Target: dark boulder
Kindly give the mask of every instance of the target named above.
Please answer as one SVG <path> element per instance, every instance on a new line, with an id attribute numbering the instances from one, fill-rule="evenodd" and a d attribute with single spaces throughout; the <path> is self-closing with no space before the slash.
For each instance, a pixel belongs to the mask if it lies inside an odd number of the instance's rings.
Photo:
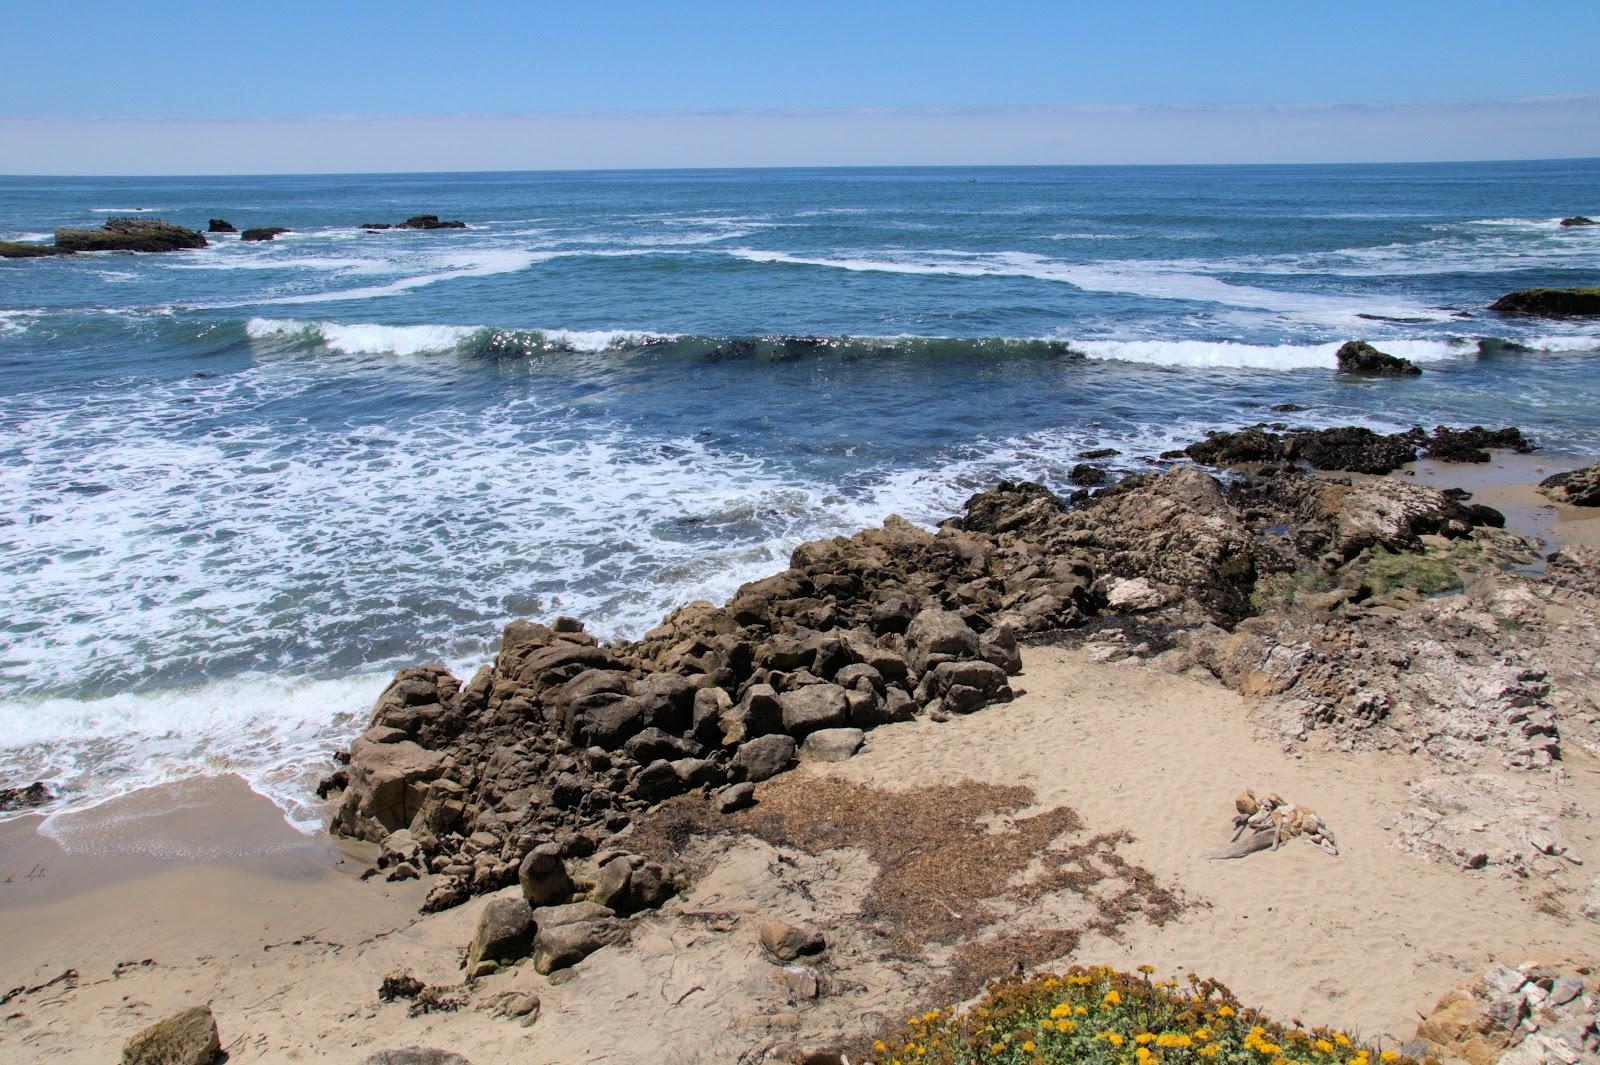
<path id="1" fill-rule="evenodd" d="M 1600 316 L 1600 288 L 1565 289 L 1544 288 L 1520 290 L 1501 297 L 1490 305 L 1490 310 L 1506 315 L 1558 318 Z"/>
<path id="2" fill-rule="evenodd" d="M 5 812 L 39 806 L 54 800 L 56 796 L 44 782 L 36 782 L 25 787 L 7 788 L 0 788 L 0 812 Z"/>
<path id="3" fill-rule="evenodd" d="M 1086 463 L 1080 463 L 1073 466 L 1069 472 L 1068 478 L 1071 483 L 1083 487 L 1091 487 L 1103 485 L 1107 480 L 1107 475 L 1105 469 Z"/>
<path id="4" fill-rule="evenodd" d="M 241 233 L 240 237 L 242 241 L 252 242 L 271 241 L 278 235 L 291 232 L 289 228 L 279 227 L 261 227 L 247 229 Z"/>
<path id="5" fill-rule="evenodd" d="M 1477 426 L 1460 430 L 1439 426 L 1419 442 L 1423 457 L 1440 461 L 1482 463 L 1490 461 L 1489 449 L 1508 450 L 1523 454 L 1537 449 L 1516 427 L 1492 430 Z"/>
<path id="6" fill-rule="evenodd" d="M 467 229 L 465 222 L 457 220 L 441 221 L 437 215 L 429 214 L 424 214 L 411 217 L 395 228 L 400 228 L 421 230 L 458 229 Z"/>
<path id="7" fill-rule="evenodd" d="M 1285 458 L 1304 461 L 1317 470 L 1379 474 L 1388 473 L 1416 459 L 1416 445 L 1402 434 L 1387 436 L 1362 427 L 1349 426 L 1291 434 L 1286 442 Z"/>
<path id="8" fill-rule="evenodd" d="M 204 235 L 196 231 L 155 219 L 113 218 L 105 222 L 100 229 L 82 229 L 66 228 L 55 230 L 56 247 L 68 252 L 91 251 L 125 251 L 153 253 L 207 247 L 207 241 Z"/>
<path id="9" fill-rule="evenodd" d="M 208 227 L 208 232 L 215 233 L 232 233 L 237 232 L 236 227 L 225 219 L 215 218 L 209 220 Z"/>
<path id="10" fill-rule="evenodd" d="M 1600 507 L 1600 463 L 1583 468 L 1553 475 L 1540 482 L 1538 490 L 1547 497 L 1558 502 L 1576 506 L 1591 507 Z"/>
<path id="11" fill-rule="evenodd" d="M 1421 374 L 1421 370 L 1407 359 L 1396 357 L 1380 351 L 1364 341 L 1349 341 L 1341 346 L 1336 353 L 1337 366 L 1340 372 L 1373 376 L 1413 376 Z"/>
<path id="12" fill-rule="evenodd" d="M 1580 215 L 1562 219 L 1559 224 L 1563 227 L 1581 227 L 1598 225 L 1594 219 Z"/>

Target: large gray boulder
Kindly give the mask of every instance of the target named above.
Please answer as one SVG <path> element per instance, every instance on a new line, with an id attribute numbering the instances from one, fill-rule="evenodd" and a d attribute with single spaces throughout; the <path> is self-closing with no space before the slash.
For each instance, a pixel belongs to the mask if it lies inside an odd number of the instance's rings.
<path id="1" fill-rule="evenodd" d="M 807 685 L 796 690 L 785 692 L 778 696 L 784 729 L 795 736 L 801 737 L 815 730 L 846 725 L 849 720 L 849 706 L 844 689 L 835 684 L 823 683 Z"/>
<path id="2" fill-rule="evenodd" d="M 481 963 L 502 963 L 514 961 L 524 956 L 531 950 L 535 932 L 532 909 L 526 899 L 519 897 L 504 897 L 490 900 L 481 911 L 474 936 L 468 950 L 467 969 L 469 975 L 475 975 Z"/>
<path id="3" fill-rule="evenodd" d="M 796 756 L 797 744 L 792 736 L 781 734 L 771 734 L 748 741 L 740 746 L 732 759 L 731 768 L 736 775 L 749 782 L 762 782 L 793 766 Z"/>

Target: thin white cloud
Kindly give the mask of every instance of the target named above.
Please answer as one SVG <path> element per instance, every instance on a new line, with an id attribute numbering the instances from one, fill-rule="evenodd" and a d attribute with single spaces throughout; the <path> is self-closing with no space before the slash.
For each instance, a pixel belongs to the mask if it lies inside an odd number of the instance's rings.
<path id="1" fill-rule="evenodd" d="M 94 117 L 0 116 L 0 143 L 8 148 L 0 170 L 14 174 L 228 174 L 755 166 L 1177 163 L 1257 163 L 1427 161 L 1600 156 L 1600 93 L 1544 97 L 1423 101 L 1143 106 L 1106 105 L 1006 108 L 891 108 L 329 115 L 228 120 L 109 116 Z"/>

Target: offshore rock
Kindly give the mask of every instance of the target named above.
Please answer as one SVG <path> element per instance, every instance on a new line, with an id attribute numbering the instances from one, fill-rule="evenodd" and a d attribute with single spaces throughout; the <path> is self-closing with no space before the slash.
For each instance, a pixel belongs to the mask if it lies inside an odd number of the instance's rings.
<path id="1" fill-rule="evenodd" d="M 1551 289 L 1542 288 L 1516 291 L 1501 297 L 1490 305 L 1490 310 L 1507 315 L 1529 316 L 1555 318 L 1600 316 L 1600 288 Z"/>
<path id="2" fill-rule="evenodd" d="M 1597 224 L 1595 220 L 1586 216 L 1571 216 L 1561 220 L 1559 225 L 1563 227 L 1574 227 L 1593 226 Z"/>
<path id="3" fill-rule="evenodd" d="M 0 241 L 0 259 L 11 259 L 34 258 L 71 254 L 71 250 L 44 243 Z"/>
<path id="4" fill-rule="evenodd" d="M 59 250 L 71 252 L 104 251 L 127 251 L 153 253 L 207 247 L 206 236 L 196 231 L 155 219 L 110 218 L 98 229 L 80 229 L 64 228 L 55 230 L 55 244 Z"/>
<path id="5" fill-rule="evenodd" d="M 232 233 L 237 232 L 236 227 L 226 220 L 218 218 L 211 218 L 208 223 L 208 232 L 213 233 Z"/>
<path id="6" fill-rule="evenodd" d="M 247 242 L 261 242 L 270 241 L 280 234 L 292 232 L 289 228 L 282 227 L 259 227 L 244 230 L 240 235 L 241 240 Z"/>
<path id="7" fill-rule="evenodd" d="M 1336 351 L 1336 364 L 1340 372 L 1373 376 L 1417 376 L 1422 370 L 1409 360 L 1384 353 L 1365 341 L 1348 341 Z"/>

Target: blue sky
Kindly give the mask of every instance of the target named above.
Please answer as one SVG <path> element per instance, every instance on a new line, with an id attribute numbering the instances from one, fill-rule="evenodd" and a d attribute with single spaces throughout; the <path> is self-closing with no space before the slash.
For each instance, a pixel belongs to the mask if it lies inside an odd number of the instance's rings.
<path id="1" fill-rule="evenodd" d="M 351 116 L 384 115 L 434 130 L 447 114 L 455 130 L 551 136 L 552 112 L 588 115 L 588 134 L 570 114 L 560 118 L 554 165 L 585 165 L 584 139 L 594 146 L 591 165 L 628 165 L 600 137 L 631 134 L 651 143 L 697 121 L 705 131 L 687 138 L 682 152 L 641 151 L 632 165 L 852 162 L 852 154 L 829 149 L 827 123 L 809 116 L 806 137 L 791 145 L 795 110 L 832 111 L 836 146 L 861 142 L 860 162 L 883 162 L 870 148 L 887 135 L 907 162 L 1264 161 L 1271 139 L 1287 137 L 1284 161 L 1296 161 L 1322 137 L 1328 160 L 1386 151 L 1393 158 L 1478 157 L 1504 134 L 1505 151 L 1491 155 L 1600 154 L 1600 121 L 1569 98 L 1600 95 L 1600 3 L 1541 0 L 1523 5 L 1478 0 L 769 3 L 763 0 L 647 4 L 346 2 L 238 4 L 153 1 L 21 3 L 7 11 L 4 62 L 0 63 L 0 132 L 14 162 L 0 162 L 0 172 L 148 172 L 161 159 L 222 173 L 253 162 L 230 145 L 251 135 L 279 138 L 284 169 L 385 168 L 349 157 L 363 138 Z M 974 119 L 930 131 L 925 117 L 952 108 L 1000 115 L 1006 138 L 982 137 L 971 159 L 952 158 L 950 139 L 971 135 Z M 1172 140 L 1171 106 L 1203 119 L 1209 133 L 1184 158 L 1154 159 L 1157 137 Z M 1371 136 L 1349 115 L 1331 127 L 1323 109 L 1281 105 L 1365 104 Z M 1429 105 L 1456 109 L 1453 129 L 1438 144 L 1429 144 Z M 74 138 L 98 138 L 112 147 L 98 158 L 70 151 Z M 1129 107 L 1122 126 L 1081 117 L 1109 106 Z M 1461 127 L 1461 101 L 1483 101 L 1471 136 Z M 753 137 L 757 147 L 744 153 L 717 148 L 727 136 Z M 457 169 L 419 147 L 414 167 Z M 536 164 L 527 151 L 506 150 L 506 167 Z M 196 129 L 210 130 L 212 155 L 193 143 Z"/>

